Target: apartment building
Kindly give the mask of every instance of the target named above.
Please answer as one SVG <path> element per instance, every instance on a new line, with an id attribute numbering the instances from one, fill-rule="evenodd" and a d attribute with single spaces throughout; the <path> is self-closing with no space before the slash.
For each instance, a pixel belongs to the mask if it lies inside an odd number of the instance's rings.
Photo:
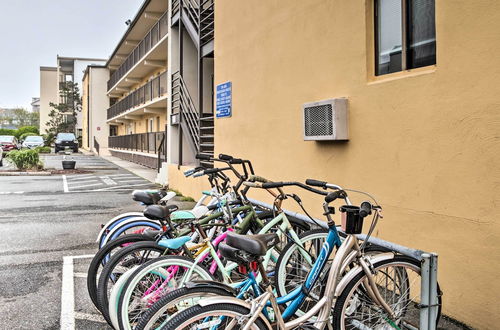
<path id="1" fill-rule="evenodd" d="M 40 97 L 32 97 L 31 107 L 31 111 L 34 113 L 39 113 L 40 111 Z"/>
<path id="2" fill-rule="evenodd" d="M 384 209 L 384 218 L 378 225 L 376 236 L 408 246 L 439 253 L 439 281 L 444 294 L 443 313 L 477 328 L 492 329 L 498 326 L 498 259 L 500 227 L 497 207 L 499 158 L 497 138 L 499 117 L 496 89 L 500 82 L 500 33 L 494 22 L 500 21 L 500 3 L 496 1 L 397 1 L 377 0 L 355 1 L 251 1 L 217 1 L 215 32 L 215 81 L 217 117 L 215 121 L 215 153 L 226 153 L 252 160 L 257 174 L 276 180 L 304 180 L 310 177 L 369 192 L 378 198 Z M 169 159 L 169 185 L 190 196 L 197 196 L 206 179 L 184 179 L 176 165 L 188 159 Z M 322 219 L 321 199 L 297 190 L 310 212 Z M 179 61 L 186 81 L 197 66 L 183 67 L 172 49 L 171 64 L 173 68 Z M 170 149 L 178 148 L 171 128 Z M 253 191 L 255 197 L 267 200 L 266 196 Z M 189 5 L 182 5 L 189 18 Z M 338 116 L 345 110 L 348 116 Z"/>
<path id="3" fill-rule="evenodd" d="M 107 83 L 107 92 L 110 102 L 110 106 L 107 110 L 106 122 L 110 127 L 110 133 L 108 146 L 110 153 L 114 156 L 154 168 L 158 168 L 167 160 L 167 147 L 166 142 L 168 91 L 169 75 L 167 70 L 169 17 L 168 2 L 160 0 L 145 1 L 122 38 L 116 47 L 106 64 L 111 76 Z"/>
<path id="4" fill-rule="evenodd" d="M 40 131 L 43 135 L 47 128 L 46 124 L 49 120 L 49 114 L 51 110 L 50 105 L 51 102 L 55 104 L 65 102 L 61 99 L 60 92 L 60 88 L 62 84 L 71 81 L 77 84 L 81 94 L 82 79 L 86 68 L 90 65 L 102 65 L 106 63 L 105 59 L 74 57 L 69 57 L 57 56 L 55 67 L 40 67 Z M 82 116 L 80 111 L 77 115 L 76 133 L 78 137 L 82 135 Z"/>
<path id="5" fill-rule="evenodd" d="M 86 68 L 83 76 L 82 85 L 82 109 L 81 113 L 82 121 L 82 148 L 100 155 L 108 155 L 108 138 L 110 134 L 110 128 L 106 121 L 106 111 L 109 107 L 109 99 L 106 93 L 107 85 L 109 78 L 109 71 L 105 66 L 91 65 Z"/>

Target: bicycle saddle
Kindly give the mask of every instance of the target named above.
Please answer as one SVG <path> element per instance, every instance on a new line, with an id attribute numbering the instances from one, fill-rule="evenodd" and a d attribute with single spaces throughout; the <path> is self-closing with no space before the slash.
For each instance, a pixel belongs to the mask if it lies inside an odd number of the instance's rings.
<path id="1" fill-rule="evenodd" d="M 157 203 L 162 197 L 162 195 L 158 192 L 160 191 L 150 191 L 138 190 L 134 190 L 132 193 L 132 197 L 134 201 L 142 202 L 143 204 L 148 205 L 152 205 Z"/>
<path id="2" fill-rule="evenodd" d="M 209 209 L 205 206 L 201 205 L 203 206 L 200 206 L 196 207 L 189 211 L 187 210 L 183 210 L 172 213 L 171 218 L 171 220 L 175 221 L 186 220 L 193 220 L 202 218 L 206 214 L 208 213 Z"/>
<path id="3" fill-rule="evenodd" d="M 170 209 L 167 207 L 162 206 L 158 205 L 149 205 L 143 212 L 144 216 L 150 219 L 155 220 L 164 220 L 168 217 L 170 213 Z"/>
<path id="4" fill-rule="evenodd" d="M 252 235 L 240 235 L 233 232 L 228 232 L 226 239 L 226 244 L 231 247 L 244 251 L 252 255 L 257 256 L 264 256 L 268 250 L 276 245 L 280 242 L 278 235 L 272 233 L 268 234 Z"/>

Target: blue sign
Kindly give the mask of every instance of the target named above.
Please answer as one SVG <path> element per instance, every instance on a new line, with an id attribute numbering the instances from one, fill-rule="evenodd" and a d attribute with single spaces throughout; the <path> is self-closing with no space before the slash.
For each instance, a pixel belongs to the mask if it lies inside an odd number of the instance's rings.
<path id="1" fill-rule="evenodd" d="M 232 113 L 232 82 L 227 82 L 222 84 L 217 85 L 216 90 L 216 117 L 218 118 L 231 117 Z"/>

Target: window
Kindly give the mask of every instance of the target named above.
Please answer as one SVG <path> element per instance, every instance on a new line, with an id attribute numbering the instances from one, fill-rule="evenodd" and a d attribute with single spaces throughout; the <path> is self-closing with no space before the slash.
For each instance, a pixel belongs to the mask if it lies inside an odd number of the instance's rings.
<path id="1" fill-rule="evenodd" d="M 376 75 L 381 75 L 431 65 L 436 64 L 435 12 L 435 0 L 375 0 L 375 35 L 376 57 Z"/>

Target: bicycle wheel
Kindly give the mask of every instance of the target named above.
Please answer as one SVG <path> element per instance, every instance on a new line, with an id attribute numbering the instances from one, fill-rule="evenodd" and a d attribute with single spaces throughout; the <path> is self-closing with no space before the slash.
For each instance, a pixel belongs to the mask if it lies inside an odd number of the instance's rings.
<path id="1" fill-rule="evenodd" d="M 138 234 L 131 234 L 116 239 L 110 242 L 100 249 L 93 258 L 89 266 L 87 273 L 87 287 L 89 295 L 94 305 L 98 308 L 97 297 L 97 285 L 99 276 L 107 261 L 122 248 L 126 247 L 131 244 L 142 241 L 152 241 L 155 239 L 146 235 Z"/>
<path id="2" fill-rule="evenodd" d="M 233 296 L 229 291 L 214 287 L 196 287 L 192 288 L 182 287 L 167 294 L 155 303 L 143 314 L 134 330 L 156 329 L 161 327 L 169 321 L 173 315 L 197 304 L 200 299 L 217 296 Z"/>
<path id="3" fill-rule="evenodd" d="M 394 258 L 378 262 L 373 265 L 375 281 L 382 297 L 394 312 L 395 318 L 391 319 L 382 307 L 371 299 L 366 289 L 367 277 L 363 271 L 357 274 L 344 290 L 336 301 L 334 307 L 334 329 L 383 329 L 387 328 L 412 329 L 419 329 L 419 309 L 421 283 L 420 264 L 417 260 L 404 256 L 396 255 Z M 439 296 L 439 307 L 437 321 L 440 315 L 441 297 Z"/>
<path id="4" fill-rule="evenodd" d="M 184 283 L 189 281 L 204 280 L 215 280 L 210 272 L 200 264 L 195 265 L 193 259 L 183 256 L 166 256 L 148 262 L 137 269 L 130 277 L 125 284 L 117 306 L 118 317 L 120 329 L 132 329 L 137 324 L 143 313 L 162 297 L 168 293 L 178 288 Z M 188 275 L 191 270 L 190 277 Z"/>
<path id="5" fill-rule="evenodd" d="M 160 329 L 163 330 L 167 330 L 174 329 L 178 330 L 185 329 L 207 329 L 211 328 L 228 329 L 242 329 L 246 324 L 239 324 L 237 319 L 250 314 L 250 310 L 242 306 L 229 303 L 208 305 L 203 307 L 198 305 L 189 308 L 177 314 Z M 270 329 L 262 319 L 259 318 L 251 325 L 250 329 L 254 330 L 261 329 Z"/>
<path id="6" fill-rule="evenodd" d="M 139 242 L 122 249 L 113 256 L 106 264 L 100 275 L 97 290 L 97 300 L 99 309 L 108 323 L 110 323 L 108 304 L 109 302 L 109 295 L 114 284 L 118 280 L 120 276 L 135 265 L 142 264 L 147 261 L 158 257 L 164 253 L 166 249 L 160 246 L 155 242 Z"/>

